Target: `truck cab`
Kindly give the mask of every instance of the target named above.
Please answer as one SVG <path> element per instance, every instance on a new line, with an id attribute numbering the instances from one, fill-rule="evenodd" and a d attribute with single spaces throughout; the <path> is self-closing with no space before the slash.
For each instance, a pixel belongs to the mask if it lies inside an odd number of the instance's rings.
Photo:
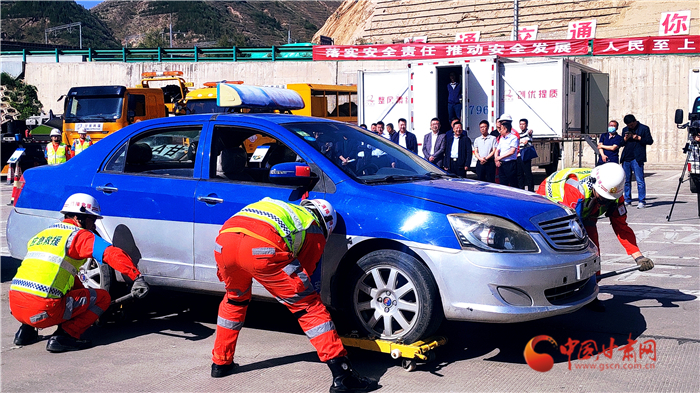
<path id="1" fill-rule="evenodd" d="M 167 116 L 162 90 L 150 88 L 128 88 L 124 86 L 88 86 L 84 87 L 74 87 L 70 89 L 65 99 L 64 108 L 63 135 L 64 143 L 70 144 L 79 137 L 78 131 L 85 130 L 92 141 L 95 142 L 118 130 L 138 121 L 163 117 Z"/>

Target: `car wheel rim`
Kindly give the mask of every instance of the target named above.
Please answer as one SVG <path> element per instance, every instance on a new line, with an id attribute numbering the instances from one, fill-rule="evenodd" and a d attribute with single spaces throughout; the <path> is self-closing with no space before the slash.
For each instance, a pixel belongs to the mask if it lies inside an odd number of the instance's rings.
<path id="1" fill-rule="evenodd" d="M 78 276 L 86 288 L 97 288 L 101 289 L 103 282 L 101 272 L 101 268 L 99 264 L 96 260 L 90 258 L 79 268 L 78 272 Z"/>
<path id="2" fill-rule="evenodd" d="M 367 271 L 356 283 L 353 294 L 353 304 L 355 312 L 363 326 L 367 331 L 387 339 L 394 339 L 403 337 L 417 324 L 420 306 L 416 285 L 404 272 L 391 266 L 377 266 Z"/>

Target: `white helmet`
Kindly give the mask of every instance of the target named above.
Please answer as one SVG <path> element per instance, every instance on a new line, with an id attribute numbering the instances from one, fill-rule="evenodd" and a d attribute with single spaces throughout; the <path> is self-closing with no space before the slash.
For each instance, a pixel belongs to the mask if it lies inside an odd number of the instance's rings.
<path id="1" fill-rule="evenodd" d="M 85 134 L 88 132 L 84 129 L 81 129 L 77 131 L 79 135 L 80 134 Z"/>
<path id="2" fill-rule="evenodd" d="M 97 200 L 90 195 L 82 193 L 77 193 L 70 196 L 66 201 L 60 213 L 65 214 L 73 213 L 78 214 L 92 215 L 99 219 L 102 218 L 100 206 Z"/>
<path id="3" fill-rule="evenodd" d="M 62 135 L 61 131 L 55 128 L 52 128 L 50 132 L 50 136 L 60 136 Z"/>
<path id="4" fill-rule="evenodd" d="M 590 175 L 593 187 L 599 195 L 607 199 L 612 200 L 618 199 L 623 194 L 625 181 L 625 173 L 623 169 L 619 164 L 613 163 L 606 163 L 596 167 L 592 170 Z"/>
<path id="5" fill-rule="evenodd" d="M 324 229 L 324 234 L 327 240 L 335 228 L 337 221 L 336 211 L 328 201 L 321 199 L 306 199 L 301 201 L 300 205 L 312 212 L 323 225 L 320 226 Z"/>
<path id="6" fill-rule="evenodd" d="M 512 117 L 508 114 L 504 113 L 496 120 L 499 121 L 511 121 L 512 123 Z"/>

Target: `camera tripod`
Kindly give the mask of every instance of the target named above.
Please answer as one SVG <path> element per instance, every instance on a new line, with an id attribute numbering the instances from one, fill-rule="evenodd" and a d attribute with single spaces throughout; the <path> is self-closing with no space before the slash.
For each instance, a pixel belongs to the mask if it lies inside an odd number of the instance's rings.
<path id="1" fill-rule="evenodd" d="M 696 142 L 693 141 L 692 136 L 690 142 L 687 143 L 683 149 L 683 152 L 686 153 L 686 158 L 676 191 L 670 211 L 666 218 L 667 222 L 670 221 L 680 188 L 684 180 L 685 175 L 688 168 L 688 163 L 690 162 L 691 154 L 693 154 L 693 149 L 700 149 Z M 700 217 L 700 190 L 696 189 L 697 200 L 698 204 L 698 217 Z M 693 174 L 689 173 L 689 178 L 687 181 L 693 182 L 694 180 L 690 178 Z M 699 169 L 695 168 L 696 172 Z"/>

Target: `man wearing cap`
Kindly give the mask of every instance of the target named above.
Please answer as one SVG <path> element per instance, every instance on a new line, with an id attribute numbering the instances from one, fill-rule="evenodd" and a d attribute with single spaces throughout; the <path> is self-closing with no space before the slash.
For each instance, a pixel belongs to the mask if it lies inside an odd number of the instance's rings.
<path id="1" fill-rule="evenodd" d="M 507 114 L 503 114 L 497 121 L 497 126 L 500 136 L 497 143 L 495 157 L 495 162 L 498 169 L 499 183 L 504 185 L 518 188 L 516 160 L 518 151 L 518 137 L 511 132 L 512 126 L 512 117 Z"/>
<path id="2" fill-rule="evenodd" d="M 47 144 L 45 151 L 45 157 L 47 161 L 48 165 L 56 165 L 64 163 L 70 158 L 70 148 L 65 144 L 61 140 L 62 134 L 60 130 L 53 128 L 50 132 L 51 143 Z"/>
<path id="3" fill-rule="evenodd" d="M 74 141 L 71 148 L 72 155 L 73 157 L 80 153 L 92 145 L 91 138 L 87 136 L 86 130 L 82 129 L 78 131 L 79 138 Z"/>
<path id="4" fill-rule="evenodd" d="M 237 341 L 252 296 L 251 287 L 253 278 L 292 312 L 317 352 L 319 358 L 329 366 L 333 376 L 331 392 L 369 391 L 377 388 L 377 382 L 357 375 L 346 356 L 346 352 L 328 312 L 310 280 L 322 255 L 325 245 L 337 222 L 336 212 L 329 202 L 321 199 L 303 200 L 299 206 L 270 198 L 265 198 L 245 207 L 224 223 L 217 238 L 214 253 L 217 266 L 217 277 L 225 283 L 226 293 L 219 307 L 215 342 L 212 357 L 211 377 L 218 378 L 235 373 L 237 365 L 233 361 Z"/>
<path id="5" fill-rule="evenodd" d="M 78 193 L 70 196 L 66 201 L 61 212 L 65 216 L 63 221 L 52 225 L 29 240 L 25 257 L 12 280 L 9 295 L 9 303 L 12 315 L 22 324 L 14 338 L 14 345 L 29 345 L 39 340 L 37 328 L 42 329 L 58 325 L 57 329 L 49 339 L 46 348 L 50 352 L 61 352 L 85 349 L 91 346 L 91 341 L 81 339 L 81 335 L 89 328 L 110 305 L 111 300 L 108 290 L 85 288 L 77 277 L 78 269 L 85 263 L 87 258 L 92 258 L 100 264 L 105 263 L 134 281 L 131 291 L 134 298 L 143 298 L 150 288 L 129 256 L 122 250 L 94 234 L 96 220 L 102 218 L 99 204 L 95 198 L 87 194 Z"/>

